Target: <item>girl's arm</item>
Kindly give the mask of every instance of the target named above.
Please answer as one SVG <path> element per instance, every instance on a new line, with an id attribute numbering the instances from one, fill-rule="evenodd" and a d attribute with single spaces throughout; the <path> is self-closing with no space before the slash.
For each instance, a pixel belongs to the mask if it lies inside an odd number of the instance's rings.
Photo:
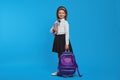
<path id="1" fill-rule="evenodd" d="M 66 20 L 65 25 L 65 38 L 66 44 L 68 47 L 69 43 L 69 24 Z"/>
<path id="2" fill-rule="evenodd" d="M 50 32 L 51 33 L 55 33 L 54 26 L 57 21 L 55 21 L 54 25 L 51 27 Z"/>
<path id="3" fill-rule="evenodd" d="M 50 29 L 50 33 L 54 33 L 53 28 L 53 27 Z"/>

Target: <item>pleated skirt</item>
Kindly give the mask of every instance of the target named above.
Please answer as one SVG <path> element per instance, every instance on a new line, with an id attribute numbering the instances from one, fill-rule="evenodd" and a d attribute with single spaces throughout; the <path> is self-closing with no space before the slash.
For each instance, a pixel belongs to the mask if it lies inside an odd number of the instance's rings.
<path id="1" fill-rule="evenodd" d="M 65 34 L 61 34 L 63 35 L 55 35 L 53 45 L 52 52 L 55 52 L 59 54 L 57 55 L 61 55 L 63 51 L 64 53 L 65 49 L 65 42 L 66 44 L 65 39 Z M 72 52 L 73 52 L 70 40 L 69 41 L 69 51 Z"/>

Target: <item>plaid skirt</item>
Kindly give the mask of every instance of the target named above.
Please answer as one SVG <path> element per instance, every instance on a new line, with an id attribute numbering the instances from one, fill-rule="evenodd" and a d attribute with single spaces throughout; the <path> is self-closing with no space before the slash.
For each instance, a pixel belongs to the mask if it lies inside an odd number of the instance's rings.
<path id="1" fill-rule="evenodd" d="M 65 39 L 65 34 L 61 34 L 63 35 L 55 35 L 54 41 L 53 44 L 52 52 L 55 52 L 59 54 L 57 55 L 59 55 L 63 54 L 61 53 L 65 51 L 65 42 L 66 44 Z M 72 52 L 73 52 L 72 47 L 70 41 L 69 42 L 69 51 Z"/>

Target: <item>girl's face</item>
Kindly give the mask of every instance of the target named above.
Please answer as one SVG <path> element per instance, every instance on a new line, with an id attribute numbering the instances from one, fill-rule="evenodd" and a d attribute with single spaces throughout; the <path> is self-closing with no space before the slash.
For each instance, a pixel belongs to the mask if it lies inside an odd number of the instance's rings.
<path id="1" fill-rule="evenodd" d="M 59 19 L 64 19 L 66 15 L 65 11 L 64 10 L 60 10 L 59 9 L 58 14 Z"/>

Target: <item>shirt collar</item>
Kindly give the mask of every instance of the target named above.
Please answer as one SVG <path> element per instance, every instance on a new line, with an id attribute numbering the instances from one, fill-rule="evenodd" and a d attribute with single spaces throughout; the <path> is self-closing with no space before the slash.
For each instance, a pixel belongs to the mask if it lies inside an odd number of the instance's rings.
<path id="1" fill-rule="evenodd" d="M 64 21 L 66 19 L 60 19 L 60 21 Z"/>

